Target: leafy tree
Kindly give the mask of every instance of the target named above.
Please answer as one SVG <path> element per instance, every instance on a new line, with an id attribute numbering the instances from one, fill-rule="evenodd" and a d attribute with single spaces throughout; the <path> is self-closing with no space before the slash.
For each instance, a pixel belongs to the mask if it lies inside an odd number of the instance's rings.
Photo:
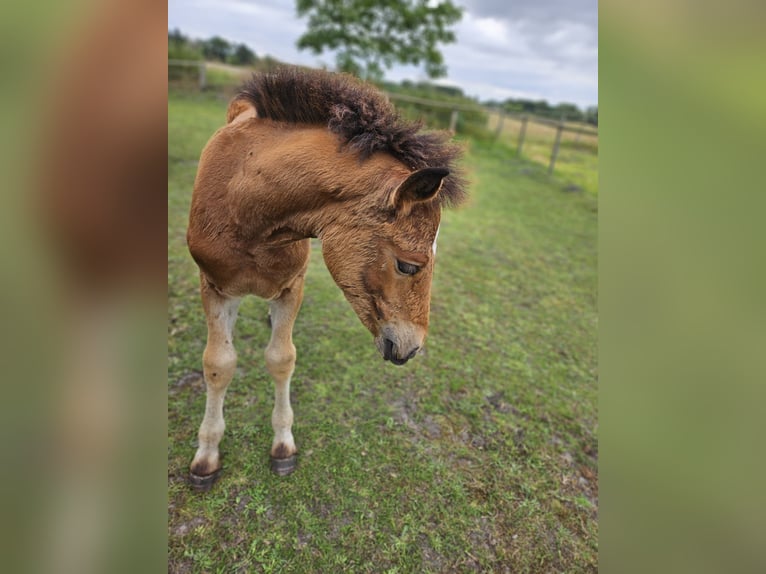
<path id="1" fill-rule="evenodd" d="M 573 121 L 581 121 L 583 118 L 583 113 L 576 105 L 569 103 L 559 103 L 552 111 L 552 115 L 557 119 L 562 119 Z"/>
<path id="2" fill-rule="evenodd" d="M 545 117 L 551 117 L 553 109 L 547 101 L 548 100 L 538 100 L 533 102 L 532 103 L 532 112 Z"/>
<path id="3" fill-rule="evenodd" d="M 177 28 L 168 31 L 168 42 L 176 44 L 183 44 L 188 42 L 188 38 Z"/>
<path id="4" fill-rule="evenodd" d="M 501 104 L 503 108 L 509 112 L 516 113 L 522 112 L 557 120 L 563 119 L 571 121 L 585 121 L 597 125 L 597 108 L 589 108 L 590 112 L 583 112 L 577 105 L 565 102 L 552 106 L 545 100 L 539 100 L 517 99 L 509 98 Z M 595 113 L 595 120 L 589 118 L 589 113 Z"/>
<path id="5" fill-rule="evenodd" d="M 203 42 L 202 49 L 205 58 L 209 60 L 218 60 L 222 62 L 226 62 L 228 56 L 232 50 L 231 44 L 226 40 L 218 36 L 215 36 Z"/>
<path id="6" fill-rule="evenodd" d="M 238 44 L 230 57 L 230 62 L 235 65 L 251 65 L 257 60 L 256 55 L 246 44 Z"/>
<path id="7" fill-rule="evenodd" d="M 382 80 L 383 68 L 389 69 L 396 63 L 416 65 L 424 64 L 426 73 L 432 78 L 447 75 L 443 57 L 437 46 L 457 41 L 455 34 L 449 27 L 459 21 L 463 11 L 449 0 L 435 1 L 425 0 L 297 0 L 297 12 L 300 17 L 308 16 L 308 30 L 299 38 L 297 45 L 299 49 L 308 49 L 317 54 L 330 50 L 336 51 L 336 62 L 338 69 L 373 80 Z"/>
<path id="8" fill-rule="evenodd" d="M 202 52 L 196 42 L 191 41 L 178 29 L 168 31 L 168 59 L 175 60 L 201 60 L 203 57 Z"/>
<path id="9" fill-rule="evenodd" d="M 281 61 L 271 56 L 267 55 L 260 58 L 258 64 L 258 69 L 266 72 L 270 72 L 284 65 Z"/>
<path id="10" fill-rule="evenodd" d="M 439 92 L 455 97 L 464 97 L 464 92 L 460 87 L 454 86 L 441 85 L 433 84 L 432 89 L 437 92 Z"/>
<path id="11" fill-rule="evenodd" d="M 585 120 L 586 122 L 595 126 L 598 126 L 598 106 L 592 106 L 586 109 L 585 116 Z"/>

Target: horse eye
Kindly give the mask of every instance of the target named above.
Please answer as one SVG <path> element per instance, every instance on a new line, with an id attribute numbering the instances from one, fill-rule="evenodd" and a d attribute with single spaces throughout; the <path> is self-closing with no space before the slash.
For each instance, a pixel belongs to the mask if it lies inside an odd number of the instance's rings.
<path id="1" fill-rule="evenodd" d="M 397 260 L 397 267 L 398 271 L 404 274 L 409 275 L 413 275 L 419 271 L 421 268 L 415 265 Z"/>

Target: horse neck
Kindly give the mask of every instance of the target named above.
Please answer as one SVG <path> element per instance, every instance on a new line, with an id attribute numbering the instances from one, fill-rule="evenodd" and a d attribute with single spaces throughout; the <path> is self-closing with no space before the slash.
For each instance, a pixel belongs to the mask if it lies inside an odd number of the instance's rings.
<path id="1" fill-rule="evenodd" d="M 383 205 L 383 195 L 407 176 L 407 169 L 387 154 L 375 154 L 362 162 L 357 154 L 344 148 L 339 149 L 337 139 L 325 129 L 304 129 L 281 136 L 279 142 L 263 153 L 258 165 L 268 184 L 256 187 L 248 192 L 249 211 L 256 209 L 260 220 L 258 226 L 265 230 L 290 230 L 303 237 L 321 237 L 324 230 L 341 221 L 348 221 L 349 217 L 363 217 L 375 209 L 376 204 Z"/>

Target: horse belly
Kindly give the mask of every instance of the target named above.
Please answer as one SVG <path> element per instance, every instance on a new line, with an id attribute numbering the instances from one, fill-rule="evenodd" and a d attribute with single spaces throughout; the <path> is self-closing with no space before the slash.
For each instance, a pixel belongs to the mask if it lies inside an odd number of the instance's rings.
<path id="1" fill-rule="evenodd" d="M 310 240 L 306 239 L 278 247 L 264 246 L 257 246 L 249 251 L 251 265 L 246 271 L 242 278 L 246 285 L 247 291 L 265 299 L 272 299 L 278 297 L 286 287 L 290 285 L 297 276 L 305 274 L 308 263 L 310 250 Z"/>

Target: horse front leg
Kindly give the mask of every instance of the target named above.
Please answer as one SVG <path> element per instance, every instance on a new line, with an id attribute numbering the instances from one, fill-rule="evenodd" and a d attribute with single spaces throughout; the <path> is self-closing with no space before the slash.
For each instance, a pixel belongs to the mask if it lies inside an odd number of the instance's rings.
<path id="1" fill-rule="evenodd" d="M 292 340 L 292 331 L 303 297 L 303 275 L 299 275 L 288 288 L 283 291 L 278 298 L 270 301 L 270 313 L 272 329 L 271 339 L 265 351 L 265 360 L 267 369 L 275 381 L 275 403 L 272 415 L 272 423 L 274 435 L 271 451 L 271 469 L 281 477 L 293 472 L 297 465 L 297 451 L 292 433 L 293 411 L 290 402 L 290 383 L 296 360 L 296 350 Z"/>
<path id="2" fill-rule="evenodd" d="M 208 490 L 217 479 L 221 469 L 219 445 L 225 429 L 223 414 L 223 407 L 226 390 L 235 373 L 237 356 L 233 343 L 233 331 L 237 316 L 240 299 L 221 296 L 203 277 L 201 292 L 203 304 L 207 320 L 208 332 L 207 344 L 203 356 L 203 369 L 206 386 L 206 405 L 204 417 L 198 433 L 199 442 L 197 450 L 190 467 L 190 478 L 192 486 L 198 490 Z"/>

